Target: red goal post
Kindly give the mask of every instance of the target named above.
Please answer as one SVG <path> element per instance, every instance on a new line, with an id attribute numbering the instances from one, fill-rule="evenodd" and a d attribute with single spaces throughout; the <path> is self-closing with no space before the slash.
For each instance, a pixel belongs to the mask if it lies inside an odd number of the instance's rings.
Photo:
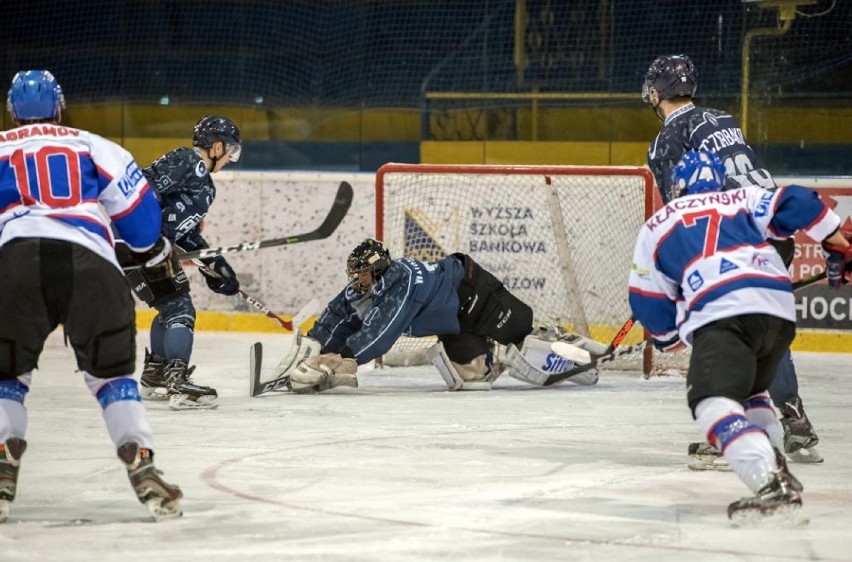
<path id="1" fill-rule="evenodd" d="M 627 284 L 635 239 L 646 218 L 660 205 L 652 175 L 647 168 L 630 166 L 528 166 L 408 164 L 388 163 L 378 169 L 376 179 L 376 237 L 386 243 L 393 257 L 405 256 L 433 261 L 455 252 L 465 252 L 498 277 L 511 291 L 533 307 L 536 325 L 557 325 L 607 343 L 631 314 L 627 299 Z M 650 355 L 622 367 L 650 371 L 652 359 Z M 403 340 L 391 353 L 399 355 L 418 346 Z M 643 335 L 638 328 L 628 341 L 637 342 Z"/>

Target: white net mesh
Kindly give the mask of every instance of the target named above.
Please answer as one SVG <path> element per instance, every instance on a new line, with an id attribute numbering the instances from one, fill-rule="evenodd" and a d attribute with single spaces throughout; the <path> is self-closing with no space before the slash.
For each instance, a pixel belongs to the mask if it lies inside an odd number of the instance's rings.
<path id="1" fill-rule="evenodd" d="M 537 325 L 562 327 L 608 343 L 630 315 L 627 297 L 627 283 L 635 237 L 653 209 L 653 180 L 647 169 L 636 167 L 606 167 L 472 166 L 387 164 L 377 173 L 377 236 L 387 244 L 393 257 L 402 255 L 433 261 L 455 252 L 465 252 L 503 281 L 507 288 L 532 307 Z M 431 344 L 404 337 L 385 358 L 386 363 L 410 364 L 422 359 L 416 352 Z M 643 357 L 637 356 L 620 363 L 619 368 L 643 368 Z M 636 327 L 627 342 L 634 343 L 642 339 L 642 330 Z"/>

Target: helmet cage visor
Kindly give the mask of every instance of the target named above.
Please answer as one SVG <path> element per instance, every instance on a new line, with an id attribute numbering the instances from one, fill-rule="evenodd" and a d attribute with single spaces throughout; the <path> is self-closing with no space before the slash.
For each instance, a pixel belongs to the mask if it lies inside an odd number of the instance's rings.
<path id="1" fill-rule="evenodd" d="M 375 281 L 375 276 L 373 271 L 373 267 L 368 267 L 358 270 L 352 270 L 347 267 L 347 276 L 349 280 L 348 286 L 357 294 L 362 295 L 366 294 L 371 288 Z M 364 274 L 369 274 L 369 278 L 367 280 Z M 364 278 L 364 282 L 362 282 L 362 278 Z"/>
<path id="2" fill-rule="evenodd" d="M 228 157 L 229 161 L 233 163 L 238 162 L 241 155 L 242 148 L 240 143 L 230 143 L 223 141 L 225 153 Z"/>
<path id="3" fill-rule="evenodd" d="M 365 294 L 390 266 L 390 257 L 385 248 L 372 240 L 364 243 L 354 250 L 347 259 L 346 272 L 350 287 L 358 294 Z"/>

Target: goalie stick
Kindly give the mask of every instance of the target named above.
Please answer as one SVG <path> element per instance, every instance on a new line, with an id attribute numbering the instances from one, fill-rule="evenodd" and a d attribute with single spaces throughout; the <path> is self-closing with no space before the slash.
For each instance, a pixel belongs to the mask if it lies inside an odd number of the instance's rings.
<path id="1" fill-rule="evenodd" d="M 254 397 L 267 392 L 290 389 L 289 376 L 284 376 L 261 383 L 262 357 L 262 343 L 256 342 L 250 348 L 249 396 Z M 293 318 L 292 323 L 295 327 L 293 343 L 290 350 L 299 350 L 302 334 L 298 327 L 306 320 L 321 311 L 321 307 L 316 299 L 311 299 Z"/>
<path id="2" fill-rule="evenodd" d="M 559 373 L 552 373 L 542 382 L 542 386 L 550 386 L 566 380 L 570 380 L 576 376 L 597 367 L 599 363 L 609 362 L 624 356 L 643 351 L 651 340 L 647 339 L 631 346 L 619 347 L 626 337 L 636 322 L 632 314 L 603 353 L 594 355 L 585 350 L 566 342 L 555 342 L 550 346 L 554 352 L 561 356 L 579 363 L 585 363 Z M 793 291 L 797 291 L 825 279 L 827 275 L 824 271 L 818 274 L 802 279 L 792 284 Z M 852 270 L 852 261 L 846 266 L 846 271 Z"/>
<path id="3" fill-rule="evenodd" d="M 250 250 L 257 250 L 265 248 L 305 242 L 327 238 L 333 233 L 347 214 L 352 202 L 353 192 L 351 185 L 343 180 L 339 187 L 333 204 L 329 212 L 320 226 L 311 232 L 252 242 L 245 242 L 233 245 L 208 248 L 187 252 L 178 257 L 182 259 L 209 258 L 228 253 L 240 252 Z"/>

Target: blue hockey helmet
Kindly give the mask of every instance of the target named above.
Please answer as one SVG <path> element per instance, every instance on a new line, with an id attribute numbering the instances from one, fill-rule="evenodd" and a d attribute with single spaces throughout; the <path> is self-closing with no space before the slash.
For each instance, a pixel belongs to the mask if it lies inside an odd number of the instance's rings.
<path id="1" fill-rule="evenodd" d="M 365 294 L 371 286 L 360 283 L 360 274 L 366 271 L 371 273 L 373 283 L 389 268 L 391 261 L 391 256 L 383 242 L 368 237 L 352 250 L 347 260 L 347 275 L 350 281 L 350 286 L 359 294 Z"/>
<path id="2" fill-rule="evenodd" d="M 713 152 L 691 150 L 685 153 L 673 170 L 672 174 L 673 182 L 679 192 L 679 196 L 690 194 L 721 191 L 724 185 L 726 171 L 724 165 L 717 155 Z"/>
<path id="3" fill-rule="evenodd" d="M 642 88 L 642 99 L 647 103 L 652 103 L 651 94 L 652 89 L 656 91 L 659 100 L 667 100 L 672 98 L 684 96 L 692 98 L 695 94 L 697 87 L 698 72 L 687 55 L 664 55 L 655 59 L 646 72 Z"/>
<path id="4" fill-rule="evenodd" d="M 199 120 L 195 126 L 193 137 L 193 145 L 203 148 L 211 148 L 215 142 L 220 141 L 225 145 L 226 152 L 231 162 L 238 162 L 241 151 L 241 142 L 240 131 L 236 124 L 228 118 L 216 115 L 206 115 Z"/>
<path id="5" fill-rule="evenodd" d="M 53 75 L 48 70 L 27 70 L 16 73 L 12 80 L 7 99 L 7 108 L 15 121 L 22 121 L 52 119 L 58 119 L 60 115 L 60 110 L 65 108 L 65 102 L 61 87 Z"/>

